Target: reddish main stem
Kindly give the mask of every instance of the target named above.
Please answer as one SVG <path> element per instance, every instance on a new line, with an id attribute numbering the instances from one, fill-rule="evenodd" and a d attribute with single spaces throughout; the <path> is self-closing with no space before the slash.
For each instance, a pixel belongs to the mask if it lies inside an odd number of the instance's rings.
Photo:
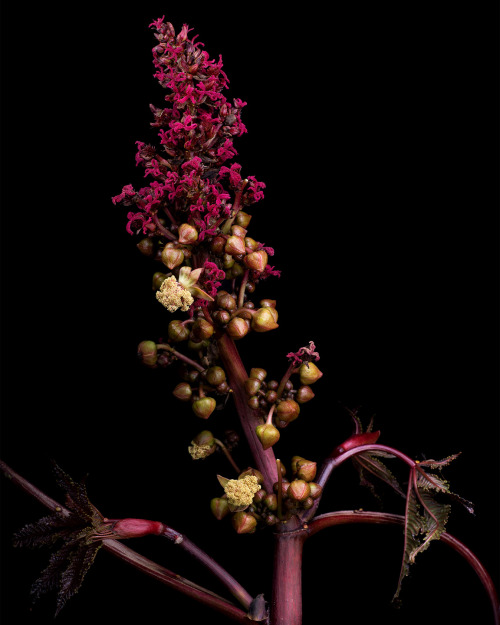
<path id="1" fill-rule="evenodd" d="M 219 352 L 224 368 L 228 375 L 230 385 L 241 424 L 256 464 L 255 468 L 261 472 L 264 478 L 264 487 L 268 492 L 272 492 L 274 484 L 278 478 L 275 455 L 271 448 L 263 451 L 262 445 L 256 434 L 256 427 L 264 423 L 258 412 L 248 406 L 248 398 L 244 387 L 244 383 L 248 376 L 237 349 L 232 338 L 224 333 L 218 340 Z"/>
<path id="2" fill-rule="evenodd" d="M 275 534 L 274 564 L 271 615 L 270 625 L 302 625 L 302 556 L 303 544 L 307 534 L 306 529 Z"/>

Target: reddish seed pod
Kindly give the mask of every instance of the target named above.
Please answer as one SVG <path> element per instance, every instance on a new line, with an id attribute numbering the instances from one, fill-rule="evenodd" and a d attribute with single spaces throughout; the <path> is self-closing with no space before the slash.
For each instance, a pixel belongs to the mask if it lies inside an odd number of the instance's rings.
<path id="1" fill-rule="evenodd" d="M 280 402 L 277 406 L 276 410 L 277 418 L 282 421 L 289 423 L 295 420 L 299 415 L 300 411 L 300 407 L 298 403 L 293 400 L 289 399 Z"/>
<path id="2" fill-rule="evenodd" d="M 255 378 L 250 377 L 244 381 L 244 387 L 247 394 L 247 395 L 251 396 L 256 395 L 259 390 L 261 386 L 261 381 Z"/>
<path id="3" fill-rule="evenodd" d="M 309 484 L 305 480 L 299 479 L 294 479 L 290 484 L 287 492 L 289 497 L 297 501 L 303 501 L 310 496 L 310 489 Z"/>
<path id="4" fill-rule="evenodd" d="M 246 320 L 239 317 L 234 317 L 228 324 L 226 330 L 229 335 L 235 340 L 243 338 L 250 330 L 250 323 Z"/>

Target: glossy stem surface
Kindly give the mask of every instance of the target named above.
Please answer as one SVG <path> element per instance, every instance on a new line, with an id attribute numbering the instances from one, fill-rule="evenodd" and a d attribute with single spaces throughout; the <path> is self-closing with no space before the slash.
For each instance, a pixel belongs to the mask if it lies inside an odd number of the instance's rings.
<path id="1" fill-rule="evenodd" d="M 308 532 L 304 530 L 300 530 L 275 534 L 273 582 L 270 625 L 302 625 L 302 560 L 303 544 Z"/>
<path id="2" fill-rule="evenodd" d="M 219 352 L 224 368 L 228 376 L 232 393 L 241 424 L 255 462 L 255 468 L 261 472 L 264 478 L 264 487 L 268 493 L 273 491 L 273 485 L 278 479 L 275 456 L 272 448 L 264 450 L 260 441 L 256 434 L 256 427 L 264 422 L 257 411 L 249 407 L 247 394 L 244 387 L 244 383 L 248 376 L 233 339 L 224 333 L 218 340 Z"/>

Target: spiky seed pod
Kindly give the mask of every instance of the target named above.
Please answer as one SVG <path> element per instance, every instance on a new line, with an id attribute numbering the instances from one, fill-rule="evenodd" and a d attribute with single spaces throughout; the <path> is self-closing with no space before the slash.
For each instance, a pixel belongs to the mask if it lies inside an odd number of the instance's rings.
<path id="1" fill-rule="evenodd" d="M 300 380 L 301 384 L 306 385 L 312 384 L 321 378 L 323 374 L 316 365 L 312 362 L 305 362 L 301 364 L 299 370 Z"/>

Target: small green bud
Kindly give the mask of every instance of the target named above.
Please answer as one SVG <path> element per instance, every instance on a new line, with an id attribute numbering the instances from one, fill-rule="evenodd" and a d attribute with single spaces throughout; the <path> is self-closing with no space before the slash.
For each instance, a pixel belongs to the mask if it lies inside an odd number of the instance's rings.
<path id="1" fill-rule="evenodd" d="M 216 497 L 211 500 L 210 504 L 211 510 L 214 515 L 218 520 L 222 520 L 229 512 L 229 505 L 227 499 L 224 497 Z"/>
<path id="2" fill-rule="evenodd" d="M 183 244 L 192 244 L 197 241 L 198 237 L 198 232 L 194 227 L 186 223 L 184 223 L 179 226 L 178 233 L 178 241 Z"/>
<path id="3" fill-rule="evenodd" d="M 277 328 L 278 326 L 275 319 L 275 315 L 271 311 L 271 307 L 265 307 L 257 310 L 257 311 L 252 317 L 251 325 L 253 330 L 260 332 L 266 332 Z"/>
<path id="4" fill-rule="evenodd" d="M 244 387 L 247 394 L 247 395 L 251 396 L 256 395 L 259 390 L 261 386 L 261 381 L 255 378 L 250 377 L 244 381 Z"/>
<path id="5" fill-rule="evenodd" d="M 314 482 L 309 482 L 310 490 L 310 496 L 314 499 L 316 499 L 321 496 L 323 488 L 318 484 Z"/>
<path id="6" fill-rule="evenodd" d="M 219 366 L 213 366 L 208 368 L 205 374 L 205 377 L 208 383 L 212 386 L 218 386 L 223 383 L 226 379 L 226 374 L 223 368 Z"/>
<path id="7" fill-rule="evenodd" d="M 301 404 L 305 403 L 311 400 L 315 395 L 311 388 L 307 385 L 302 385 L 298 390 L 295 398 L 298 403 Z"/>
<path id="8" fill-rule="evenodd" d="M 250 330 L 250 323 L 246 320 L 239 317 L 234 317 L 228 324 L 226 330 L 229 335 L 235 340 L 243 338 Z"/>
<path id="9" fill-rule="evenodd" d="M 170 244 L 167 244 L 163 250 L 161 255 L 161 259 L 164 264 L 171 270 L 172 270 L 182 264 L 184 260 L 184 254 L 182 250 L 174 247 Z"/>
<path id="10" fill-rule="evenodd" d="M 298 403 L 293 400 L 288 399 L 282 401 L 277 405 L 276 412 L 277 418 L 282 421 L 289 423 L 295 420 L 299 415 L 300 411 L 300 407 Z"/>
<path id="11" fill-rule="evenodd" d="M 191 385 L 185 382 L 177 384 L 173 391 L 173 395 L 177 398 L 182 401 L 187 401 L 191 400 L 192 396 L 192 390 Z"/>
<path id="12" fill-rule="evenodd" d="M 161 272 L 155 272 L 153 276 L 152 282 L 152 286 L 153 290 L 159 290 L 165 279 L 166 279 L 167 275 Z"/>
<path id="13" fill-rule="evenodd" d="M 252 216 L 249 214 L 240 210 L 236 216 L 235 220 L 235 224 L 236 224 L 244 228 L 248 228 L 248 226 L 251 220 Z"/>
<path id="14" fill-rule="evenodd" d="M 265 250 L 258 250 L 246 255 L 244 258 L 244 262 L 247 268 L 261 272 L 265 269 L 268 263 L 268 256 Z"/>
<path id="15" fill-rule="evenodd" d="M 168 335 L 171 340 L 175 342 L 181 342 L 186 340 L 189 338 L 190 332 L 189 328 L 183 324 L 183 322 L 179 320 L 172 320 L 168 326 Z"/>
<path id="16" fill-rule="evenodd" d="M 303 501 L 310 496 L 310 488 L 309 484 L 304 480 L 300 479 L 296 479 L 291 482 L 287 492 L 289 497 L 297 501 Z"/>
<path id="17" fill-rule="evenodd" d="M 245 254 L 246 251 L 245 246 L 245 242 L 243 238 L 235 235 L 231 235 L 227 240 L 225 246 L 225 253 L 229 254 L 233 256 L 239 255 L 241 254 Z"/>
<path id="18" fill-rule="evenodd" d="M 214 326 L 204 318 L 198 318 L 193 325 L 191 333 L 193 341 L 197 342 L 208 339 L 213 335 L 214 331 Z"/>
<path id="19" fill-rule="evenodd" d="M 256 518 L 252 515 L 244 511 L 239 511 L 234 514 L 232 518 L 232 523 L 233 527 L 238 534 L 250 533 L 254 533 L 257 526 L 257 522 Z"/>
<path id="20" fill-rule="evenodd" d="M 273 424 L 268 423 L 264 424 L 256 426 L 256 433 L 261 443 L 264 450 L 266 450 L 273 446 L 280 438 L 280 433 L 276 427 Z"/>
<path id="21" fill-rule="evenodd" d="M 137 247 L 144 256 L 151 257 L 154 255 L 154 243 L 152 239 L 147 237 L 140 241 L 137 245 Z"/>
<path id="22" fill-rule="evenodd" d="M 192 403 L 192 408 L 194 413 L 199 417 L 205 419 L 209 418 L 211 414 L 212 414 L 216 407 L 216 400 L 211 397 L 203 397 L 196 400 Z"/>
<path id="23" fill-rule="evenodd" d="M 262 368 L 251 368 L 249 377 L 251 378 L 255 378 L 261 381 L 262 382 L 266 378 L 267 374 L 266 370 Z"/>
<path id="24" fill-rule="evenodd" d="M 152 341 L 147 340 L 141 342 L 138 346 L 138 356 L 146 366 L 152 366 L 156 365 L 158 355 L 157 354 L 157 348 L 156 343 Z"/>
<path id="25" fill-rule="evenodd" d="M 265 498 L 264 500 L 264 504 L 267 508 L 273 512 L 277 510 L 278 505 L 277 504 L 277 495 L 274 493 L 268 493 Z"/>
<path id="26" fill-rule="evenodd" d="M 313 362 L 305 362 L 301 364 L 299 369 L 300 381 L 303 385 L 309 385 L 315 382 L 321 378 L 323 374 Z"/>

